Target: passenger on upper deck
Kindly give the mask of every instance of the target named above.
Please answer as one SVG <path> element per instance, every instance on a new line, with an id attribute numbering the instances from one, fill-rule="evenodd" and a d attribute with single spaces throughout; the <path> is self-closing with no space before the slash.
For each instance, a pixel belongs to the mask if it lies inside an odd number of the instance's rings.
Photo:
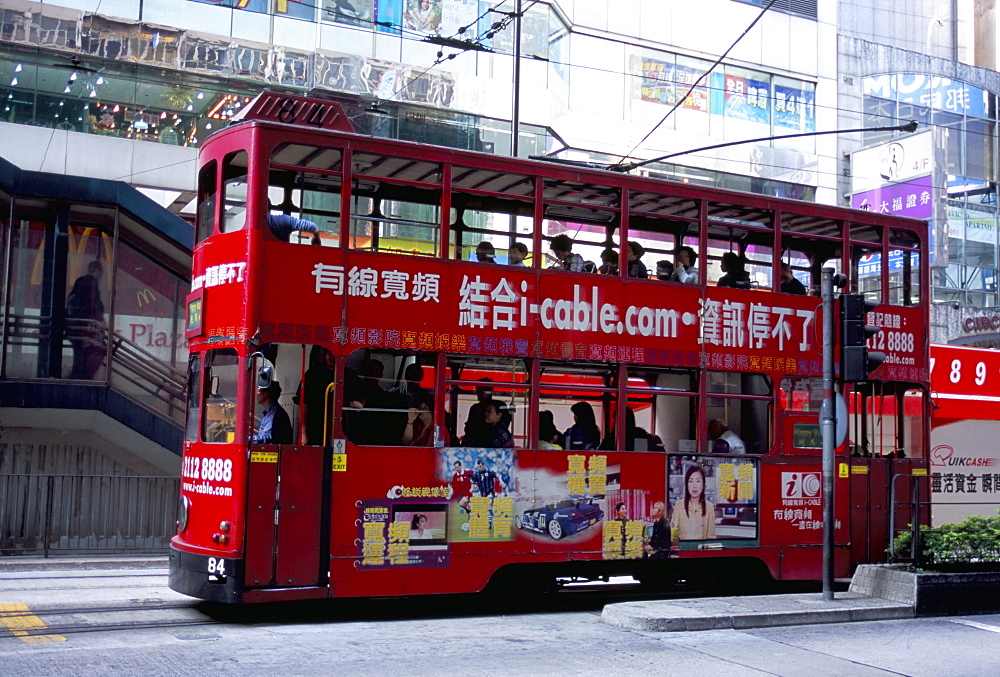
<path id="1" fill-rule="evenodd" d="M 645 251 L 641 244 L 635 241 L 629 241 L 628 246 L 628 277 L 648 279 L 648 272 L 644 263 L 640 260 Z"/>
<path id="2" fill-rule="evenodd" d="M 698 256 L 694 249 L 685 245 L 677 248 L 675 255 L 674 270 L 670 280 L 688 284 L 698 284 L 699 280 L 699 275 L 696 262 Z"/>
<path id="3" fill-rule="evenodd" d="M 584 259 L 578 254 L 572 253 L 573 241 L 569 236 L 564 233 L 554 237 L 550 244 L 550 248 L 553 254 L 558 260 L 550 268 L 564 270 L 570 272 L 584 272 Z"/>
<path id="4" fill-rule="evenodd" d="M 598 269 L 597 273 L 604 275 L 619 275 L 619 257 L 618 252 L 611 248 L 607 248 L 601 252 L 602 265 Z"/>
<path id="5" fill-rule="evenodd" d="M 524 260 L 528 254 L 528 250 L 526 245 L 520 242 L 514 242 L 509 249 L 508 255 L 509 265 L 516 266 L 525 266 Z"/>
<path id="6" fill-rule="evenodd" d="M 312 236 L 311 240 L 313 245 L 322 245 L 318 232 L 318 227 L 316 223 L 303 219 L 296 218 L 285 214 L 268 214 L 267 219 L 268 225 L 273 235 L 280 240 L 289 243 L 292 232 L 301 232 L 310 233 Z"/>
<path id="7" fill-rule="evenodd" d="M 555 425 L 553 412 L 549 410 L 544 410 L 539 412 L 539 448 L 550 450 L 563 450 L 564 439 L 562 434 Z"/>
<path id="8" fill-rule="evenodd" d="M 787 263 L 781 262 L 781 283 L 780 288 L 781 292 L 785 293 L 801 295 L 806 295 L 807 291 L 802 282 L 795 278 L 790 267 Z"/>
<path id="9" fill-rule="evenodd" d="M 489 241 L 481 241 L 476 248 L 476 259 L 478 262 L 489 263 L 495 263 L 495 248 Z"/>
<path id="10" fill-rule="evenodd" d="M 722 255 L 720 266 L 724 274 L 716 284 L 720 287 L 729 287 L 743 289 L 749 289 L 751 281 L 749 273 L 745 269 L 746 259 L 733 252 L 727 252 Z"/>
<path id="11" fill-rule="evenodd" d="M 257 433 L 253 437 L 253 443 L 274 444 L 291 444 L 293 440 L 293 432 L 290 420 L 288 415 L 278 402 L 281 392 L 280 384 L 276 381 L 272 381 L 268 387 L 258 389 L 257 401 L 264 410 Z"/>
<path id="12" fill-rule="evenodd" d="M 668 260 L 661 260 L 657 262 L 656 273 L 656 279 L 663 281 L 669 281 L 672 279 L 674 271 L 674 264 Z"/>
<path id="13" fill-rule="evenodd" d="M 630 408 L 625 408 L 626 430 L 625 451 L 665 451 L 662 441 L 658 436 L 649 434 L 645 429 L 636 425 L 635 412 Z M 602 441 L 599 448 L 603 450 L 617 450 L 617 435 L 616 428 L 612 428 Z"/>

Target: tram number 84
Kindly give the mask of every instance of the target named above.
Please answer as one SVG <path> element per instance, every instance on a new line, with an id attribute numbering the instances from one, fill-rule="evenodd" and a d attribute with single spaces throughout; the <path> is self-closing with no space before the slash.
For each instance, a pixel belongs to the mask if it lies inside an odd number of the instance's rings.
<path id="1" fill-rule="evenodd" d="M 207 568 L 208 578 L 210 582 L 225 582 L 226 578 L 226 560 L 222 558 L 209 557 Z"/>

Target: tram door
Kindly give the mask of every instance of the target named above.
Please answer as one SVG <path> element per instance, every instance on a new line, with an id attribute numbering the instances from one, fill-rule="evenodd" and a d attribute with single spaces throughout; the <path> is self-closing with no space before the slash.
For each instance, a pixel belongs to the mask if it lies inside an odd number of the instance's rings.
<path id="1" fill-rule="evenodd" d="M 245 584 L 248 588 L 271 587 L 310 587 L 325 584 L 325 569 L 322 561 L 324 488 L 329 485 L 324 473 L 326 452 L 322 446 L 279 446 L 265 445 L 251 450 L 248 474 Z"/>

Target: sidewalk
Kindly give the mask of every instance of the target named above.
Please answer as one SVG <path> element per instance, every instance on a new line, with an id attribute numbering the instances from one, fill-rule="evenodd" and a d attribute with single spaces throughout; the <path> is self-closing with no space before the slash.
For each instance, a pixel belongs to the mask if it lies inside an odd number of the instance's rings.
<path id="1" fill-rule="evenodd" d="M 137 569 L 168 569 L 168 559 L 167 555 L 141 555 L 109 554 L 107 555 L 57 555 L 46 558 L 33 556 L 0 556 L 0 573 L 9 572 L 86 570 Z"/>
<path id="2" fill-rule="evenodd" d="M 797 594 L 710 598 L 618 603 L 605 606 L 601 618 L 602 623 L 625 629 L 660 632 L 723 629 L 746 629 L 779 626 L 914 618 L 914 606 L 849 592 L 838 592 L 832 601 L 824 601 L 820 592 Z"/>

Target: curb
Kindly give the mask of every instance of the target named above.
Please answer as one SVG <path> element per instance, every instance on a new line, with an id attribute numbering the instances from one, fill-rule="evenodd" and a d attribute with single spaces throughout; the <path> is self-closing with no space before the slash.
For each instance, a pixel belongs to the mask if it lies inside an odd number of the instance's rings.
<path id="1" fill-rule="evenodd" d="M 153 557 L 98 557 L 85 559 L 56 557 L 50 558 L 0 558 L 0 572 L 59 571 L 90 571 L 95 570 L 168 569 L 168 556 L 155 556 Z"/>
<path id="2" fill-rule="evenodd" d="M 698 610 L 716 606 L 726 599 L 700 600 L 708 604 L 677 604 L 669 602 L 629 602 L 605 605 L 601 615 L 601 623 L 624 629 L 654 632 L 672 632 L 723 629 L 746 629 L 801 625 L 907 619 L 915 617 L 913 606 L 871 598 L 843 600 L 838 607 L 838 601 L 826 602 L 823 608 L 795 609 L 796 600 L 776 597 L 744 598 L 732 612 L 714 613 Z M 760 609 L 746 608 L 755 604 L 753 600 L 760 600 Z"/>

